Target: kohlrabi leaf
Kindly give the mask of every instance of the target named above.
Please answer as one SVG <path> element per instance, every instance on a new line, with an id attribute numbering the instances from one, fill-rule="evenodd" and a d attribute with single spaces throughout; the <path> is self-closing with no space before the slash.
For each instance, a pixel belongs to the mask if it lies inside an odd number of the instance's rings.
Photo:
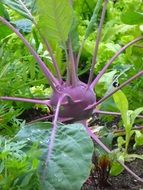
<path id="1" fill-rule="evenodd" d="M 68 37 L 68 34 L 70 30 L 72 22 L 73 15 L 72 12 L 72 8 L 69 0 L 38 0 L 37 3 L 37 7 L 39 15 L 39 20 L 38 24 L 40 28 L 43 35 L 47 38 L 49 42 L 62 42 L 62 43 L 66 41 Z"/>
<path id="2" fill-rule="evenodd" d="M 93 146 L 91 139 L 88 136 L 85 130 L 83 125 L 79 124 L 63 125 L 58 125 L 57 133 L 55 139 L 54 146 L 51 158 L 48 167 L 45 166 L 45 163 L 48 151 L 48 145 L 50 137 L 52 127 L 50 123 L 37 123 L 35 124 L 27 125 L 20 130 L 15 139 L 22 140 L 28 140 L 26 151 L 31 147 L 33 143 L 39 143 L 39 148 L 42 153 L 40 158 L 40 162 L 39 173 L 41 180 L 41 186 L 42 190 L 67 190 L 65 189 L 71 190 L 75 189 L 80 190 L 81 186 L 88 176 L 90 172 L 91 166 L 91 162 Z"/>
<path id="3" fill-rule="evenodd" d="M 121 16 L 121 20 L 126 24 L 133 25 L 138 24 L 142 24 L 143 22 L 143 13 L 130 10 L 126 12 L 124 12 Z"/>
<path id="4" fill-rule="evenodd" d="M 126 126 L 128 123 L 128 118 L 127 114 L 128 108 L 128 101 L 124 93 L 120 90 L 118 91 L 114 94 L 113 93 L 113 98 L 115 103 L 119 110 L 120 110 L 123 121 Z"/>
<path id="5" fill-rule="evenodd" d="M 2 3 L 8 6 L 22 15 L 29 19 L 31 19 L 31 16 L 30 13 L 31 15 L 30 11 L 31 13 L 34 9 L 35 5 L 35 0 L 23 0 L 25 1 L 21 0 L 1 0 Z"/>

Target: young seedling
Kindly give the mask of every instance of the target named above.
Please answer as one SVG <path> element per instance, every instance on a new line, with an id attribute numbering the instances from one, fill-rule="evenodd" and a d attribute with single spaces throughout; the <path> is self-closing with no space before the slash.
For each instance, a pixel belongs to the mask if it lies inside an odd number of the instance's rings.
<path id="1" fill-rule="evenodd" d="M 135 130 L 133 130 L 133 125 L 135 121 L 136 117 L 138 117 L 138 116 L 142 111 L 143 113 L 143 107 L 139 108 L 138 107 L 135 111 L 129 110 L 128 101 L 124 93 L 120 90 L 114 94 L 113 97 L 114 100 L 117 106 L 121 113 L 121 117 L 123 122 L 123 125 L 125 129 L 125 141 L 122 139 L 123 141 L 121 142 L 125 142 L 125 158 L 127 156 L 128 158 L 128 148 L 130 140 L 132 136 L 135 132 Z M 130 156 L 131 158 L 131 155 Z"/>
<path id="2" fill-rule="evenodd" d="M 98 144 L 108 153 L 112 152 L 97 138 L 97 137 L 86 124 L 87 119 L 92 116 L 93 113 L 100 112 L 96 110 L 96 106 L 100 104 L 113 95 L 115 92 L 131 83 L 134 80 L 142 76 L 143 74 L 143 70 L 138 73 L 134 76 L 129 79 L 118 87 L 113 91 L 98 101 L 96 101 L 96 94 L 94 91 L 94 89 L 99 80 L 106 71 L 107 69 L 120 54 L 124 51 L 130 46 L 142 40 L 143 40 L 143 36 L 138 37 L 121 48 L 108 62 L 98 74 L 94 80 L 93 78 L 94 68 L 97 60 L 97 56 L 100 38 L 108 1 L 109 0 L 104 0 L 104 2 L 101 17 L 98 31 L 95 46 L 92 63 L 89 75 L 88 83 L 87 84 L 80 81 L 77 74 L 78 61 L 79 61 L 82 48 L 81 48 L 77 60 L 74 55 L 72 45 L 70 34 L 67 41 L 67 50 L 66 50 L 68 66 L 67 67 L 67 77 L 65 81 L 61 75 L 60 70 L 48 41 L 46 40 L 37 24 L 30 12 L 27 9 L 27 13 L 30 15 L 31 19 L 37 28 L 48 50 L 52 60 L 56 73 L 56 77 L 54 76 L 30 44 L 24 37 L 12 24 L 2 17 L 0 17 L 0 22 L 1 22 L 12 30 L 23 42 L 35 59 L 39 65 L 41 69 L 53 91 L 50 99 L 46 100 L 33 99 L 13 97 L 0 97 L 0 100 L 4 100 L 9 101 L 7 100 L 17 101 L 28 102 L 36 104 L 42 104 L 46 105 L 52 109 L 54 113 L 53 120 L 53 127 L 47 154 L 46 164 L 47 166 L 51 157 L 57 128 L 57 121 L 81 122 L 85 124 L 85 128 L 90 137 Z M 143 182 L 143 180 L 133 172 L 123 163 L 119 161 L 124 168 L 135 177 L 139 181 Z"/>

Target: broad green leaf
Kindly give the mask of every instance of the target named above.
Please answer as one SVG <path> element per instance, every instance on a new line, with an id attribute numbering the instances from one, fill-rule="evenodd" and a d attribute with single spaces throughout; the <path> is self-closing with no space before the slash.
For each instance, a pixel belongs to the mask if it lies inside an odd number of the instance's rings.
<path id="1" fill-rule="evenodd" d="M 54 145 L 52 156 L 50 161 L 48 167 L 49 168 L 45 167 L 45 161 L 47 156 L 48 148 L 48 144 L 50 136 L 51 130 L 51 123 L 38 123 L 34 124 L 28 125 L 21 129 L 15 138 L 20 140 L 25 139 L 29 141 L 27 148 L 31 146 L 34 143 L 39 143 L 40 150 L 42 151 L 42 155 L 40 158 L 40 165 L 39 173 L 41 177 L 42 182 L 42 190 L 63 190 L 68 188 L 68 190 L 74 190 L 72 189 L 80 190 L 81 186 L 88 176 L 90 172 L 91 166 L 91 162 L 93 145 L 91 140 L 88 136 L 82 124 L 60 125 L 58 127 Z"/>
<path id="2" fill-rule="evenodd" d="M 121 20 L 126 24 L 133 25 L 138 24 L 142 24 L 143 22 L 143 13 L 129 10 L 130 11 L 124 12 L 121 16 Z"/>
<path id="3" fill-rule="evenodd" d="M 85 37 L 84 36 L 85 40 L 91 33 L 92 31 L 93 33 L 93 28 L 95 30 L 97 26 L 98 20 L 98 15 L 100 10 L 102 6 L 102 2 L 104 2 L 102 0 L 98 0 L 95 7 L 93 14 L 89 23 L 86 30 Z"/>
<path id="4" fill-rule="evenodd" d="M 2 3 L 8 6 L 22 15 L 29 19 L 31 19 L 31 15 L 30 17 L 29 12 L 33 12 L 35 8 L 35 0 L 23 0 L 25 1 L 21 0 L 1 0 Z"/>
<path id="5" fill-rule="evenodd" d="M 72 17 L 72 8 L 69 0 L 38 0 L 37 3 L 37 7 L 39 14 L 39 22 L 38 24 L 42 32 L 48 40 L 50 42 L 64 42 L 67 40 L 69 31 L 71 27 L 73 15 Z"/>
<path id="6" fill-rule="evenodd" d="M 130 116 L 131 122 L 132 126 L 133 125 L 136 118 L 142 111 L 143 113 L 143 107 L 142 107 L 140 108 L 139 108 L 133 111 Z"/>
<path id="7" fill-rule="evenodd" d="M 121 113 L 122 118 L 125 126 L 129 123 L 127 114 L 128 108 L 128 101 L 124 93 L 120 90 L 118 91 L 114 94 L 113 95 L 114 102 L 115 102 L 117 106 Z"/>

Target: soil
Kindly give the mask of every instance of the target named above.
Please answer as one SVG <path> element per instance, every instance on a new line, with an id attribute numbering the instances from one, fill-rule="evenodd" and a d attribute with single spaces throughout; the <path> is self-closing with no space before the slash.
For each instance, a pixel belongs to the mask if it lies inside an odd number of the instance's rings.
<path id="1" fill-rule="evenodd" d="M 138 181 L 125 170 L 119 175 L 115 177 L 109 175 L 109 164 L 105 157 L 105 160 L 103 164 L 103 168 L 99 167 L 97 164 L 98 157 L 95 155 L 93 155 L 92 161 L 94 165 L 94 169 L 91 173 L 89 177 L 85 183 L 84 183 L 82 188 L 80 189 L 83 190 L 143 190 L 143 183 L 141 183 Z M 143 179 L 143 160 L 137 159 L 136 160 L 126 163 L 127 166 L 136 174 L 141 178 Z M 134 152 L 132 152 L 132 150 L 130 146 L 129 150 L 132 153 L 137 153 L 135 154 L 143 155 L 143 147 L 138 147 L 136 151 Z"/>
<path id="2" fill-rule="evenodd" d="M 125 170 L 119 175 L 115 177 L 109 176 L 109 175 L 108 171 L 99 171 L 97 167 L 97 169 L 98 170 L 94 171 L 94 176 L 92 171 L 87 181 L 83 184 L 81 190 L 143 190 L 143 184 L 140 183 Z M 24 119 L 28 122 L 30 122 L 36 119 L 38 119 L 47 116 L 47 114 L 46 114 L 41 111 L 39 115 L 39 110 L 32 109 L 32 110 L 25 111 L 20 117 L 20 118 Z M 142 160 L 137 159 L 133 161 L 126 164 L 128 167 L 140 177 L 143 178 L 143 160 Z M 143 147 L 137 149 L 136 153 L 140 155 L 143 155 Z M 92 159 L 94 160 L 97 158 L 95 157 Z M 106 164 L 108 165 L 108 161 Z M 101 174 L 102 172 L 102 176 Z"/>
<path id="3" fill-rule="evenodd" d="M 42 120 L 40 121 L 45 121 L 48 119 L 41 119 L 47 117 L 49 114 L 53 114 L 51 113 L 46 113 L 39 109 L 29 109 L 31 110 L 26 110 L 18 117 L 21 119 L 27 120 L 25 121 L 28 123 L 33 122 L 39 119 L 40 119 Z M 47 120 L 50 121 L 52 120 Z"/>
<path id="4" fill-rule="evenodd" d="M 142 184 L 139 182 L 126 171 L 124 170 L 121 174 L 115 177 L 113 177 L 109 176 L 109 177 L 105 179 L 99 179 L 99 175 L 92 177 L 92 175 L 90 175 L 90 176 L 86 182 L 84 184 L 81 190 L 143 190 L 143 184 Z M 138 159 L 135 160 L 131 162 L 126 164 L 130 169 L 136 173 L 139 177 L 143 178 L 143 161 Z M 143 148 L 138 151 L 139 154 L 143 154 Z M 99 183 L 100 180 L 100 185 Z"/>

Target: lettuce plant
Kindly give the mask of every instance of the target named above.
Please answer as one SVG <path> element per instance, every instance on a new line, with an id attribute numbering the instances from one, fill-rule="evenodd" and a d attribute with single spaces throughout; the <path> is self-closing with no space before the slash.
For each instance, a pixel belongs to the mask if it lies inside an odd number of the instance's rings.
<path id="1" fill-rule="evenodd" d="M 20 2 L 22 6 L 26 12 L 27 17 L 31 20 L 36 27 L 48 51 L 52 61 L 55 71 L 55 75 L 51 72 L 43 61 L 34 49 L 22 34 L 7 20 L 3 17 L 0 17 L 0 22 L 7 26 L 10 29 L 20 38 L 33 56 L 39 65 L 48 82 L 52 89 L 52 94 L 50 98 L 46 100 L 26 98 L 13 97 L 9 97 L 5 96 L 0 98 L 0 100 L 9 101 L 7 100 L 17 101 L 28 102 L 36 104 L 43 104 L 49 107 L 55 114 L 51 116 L 53 119 L 53 125 L 49 143 L 48 144 L 48 152 L 46 158 L 46 166 L 50 167 L 49 164 L 52 157 L 52 153 L 54 149 L 55 138 L 57 134 L 58 121 L 64 123 L 65 121 L 69 123 L 74 122 L 79 122 L 83 124 L 85 128 L 88 135 L 108 153 L 111 152 L 106 145 L 102 143 L 87 125 L 87 119 L 92 116 L 93 113 L 102 113 L 102 111 L 97 110 L 96 107 L 110 97 L 116 92 L 129 84 L 134 80 L 142 76 L 143 74 L 143 70 L 136 74 L 120 85 L 111 92 L 106 95 L 98 101 L 96 99 L 96 92 L 93 91 L 99 80 L 103 75 L 106 71 L 109 66 L 113 63 L 116 58 L 129 47 L 134 44 L 142 40 L 143 40 L 143 36 L 138 37 L 128 43 L 119 50 L 105 65 L 97 75 L 94 79 L 94 68 L 97 62 L 97 56 L 99 44 L 101 36 L 102 28 L 104 21 L 108 0 L 104 0 L 103 7 L 102 5 L 102 1 L 98 1 L 94 11 L 94 16 L 92 17 L 86 32 L 86 37 L 84 38 L 78 54 L 75 53 L 73 47 L 73 36 L 74 26 L 73 22 L 74 18 L 72 2 L 67 0 L 57 1 L 50 0 L 46 1 L 45 0 L 41 1 L 38 1 L 39 16 L 40 22 L 38 23 L 32 15 L 24 3 Z M 99 12 L 99 6 L 102 6 L 102 10 L 101 17 L 97 33 L 93 57 L 89 74 L 88 82 L 86 83 L 79 80 L 78 75 L 78 69 L 81 53 L 86 39 L 90 32 L 91 26 L 96 19 L 95 14 Z M 53 43 L 57 42 L 64 50 L 67 63 L 67 70 L 66 79 L 62 76 L 52 48 Z M 121 165 L 139 181 L 143 182 L 143 180 L 128 168 L 123 162 L 119 161 Z M 48 25 L 42 21 L 45 21 L 45 17 L 50 21 Z M 41 30 L 44 26 L 45 30 Z"/>

